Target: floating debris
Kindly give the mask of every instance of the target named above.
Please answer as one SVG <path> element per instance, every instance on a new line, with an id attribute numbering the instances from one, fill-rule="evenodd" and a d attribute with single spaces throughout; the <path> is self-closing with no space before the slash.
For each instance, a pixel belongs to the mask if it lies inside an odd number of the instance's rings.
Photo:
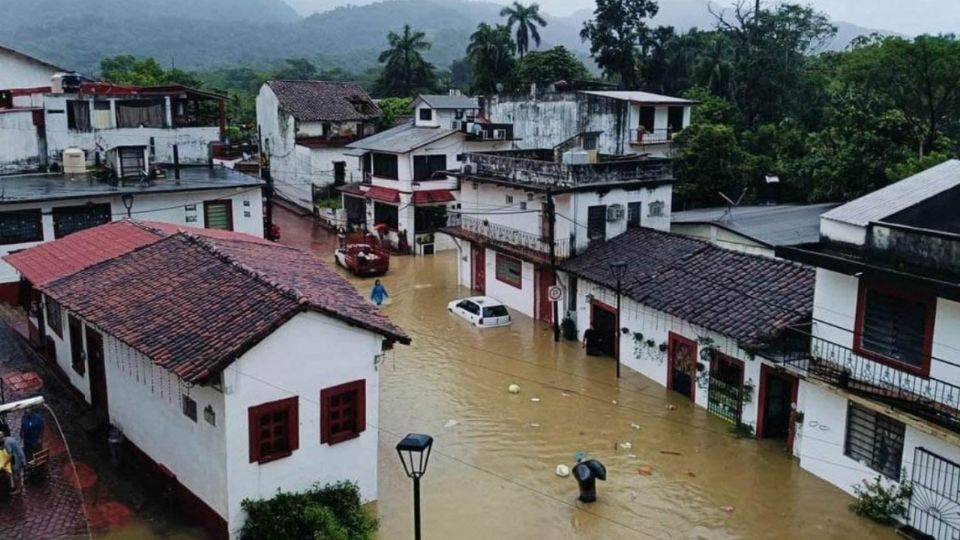
<path id="1" fill-rule="evenodd" d="M 530 426 L 534 428 L 538 428 L 541 427 L 541 424 L 537 423 L 531 423 Z"/>
<path id="2" fill-rule="evenodd" d="M 529 401 L 534 402 L 538 402 L 542 401 L 539 399 L 541 398 L 533 397 L 529 399 L 531 400 Z"/>
<path id="3" fill-rule="evenodd" d="M 680 452 L 669 450 L 662 450 L 658 451 L 662 454 L 673 455 L 679 456 L 683 454 Z"/>
<path id="4" fill-rule="evenodd" d="M 639 424 L 635 423 L 631 423 L 631 428 L 635 430 L 639 430 L 641 426 Z"/>
<path id="5" fill-rule="evenodd" d="M 587 457 L 587 452 L 585 451 L 579 450 L 574 453 L 574 460 L 575 462 L 579 462 L 583 460 Z"/>
<path id="6" fill-rule="evenodd" d="M 645 465 L 647 464 L 639 466 L 638 471 L 639 474 L 645 476 L 651 476 L 653 473 L 653 467 L 650 465 Z"/>
<path id="7" fill-rule="evenodd" d="M 616 405 L 618 404 L 617 400 L 612 400 L 612 404 Z"/>
<path id="8" fill-rule="evenodd" d="M 696 476 L 696 474 L 695 473 L 691 471 L 687 471 L 687 475 L 690 477 L 695 478 Z"/>
<path id="9" fill-rule="evenodd" d="M 512 384 L 508 386 L 508 391 L 513 394 L 518 394 L 520 391 L 520 386 L 516 384 Z"/>
<path id="10" fill-rule="evenodd" d="M 734 507 L 732 506 L 724 506 L 720 508 L 727 513 L 731 513 L 734 511 Z"/>
<path id="11" fill-rule="evenodd" d="M 639 457 L 635 454 L 628 454 L 628 456 L 627 457 L 631 459 L 636 459 Z"/>
<path id="12" fill-rule="evenodd" d="M 444 427 L 447 428 L 451 428 L 456 426 L 460 423 L 458 421 L 451 419 L 445 423 Z"/>
<path id="13" fill-rule="evenodd" d="M 622 449 L 628 450 L 632 448 L 632 443 L 630 442 L 623 442 L 625 443 L 620 443 L 619 447 Z"/>
<path id="14" fill-rule="evenodd" d="M 564 465 L 561 464 L 556 467 L 556 471 L 555 472 L 558 477 L 565 477 L 569 476 L 570 472 L 570 470 L 568 466 Z"/>
<path id="15" fill-rule="evenodd" d="M 676 410 L 678 406 L 670 404 L 668 405 L 666 405 L 665 408 L 667 410 Z"/>

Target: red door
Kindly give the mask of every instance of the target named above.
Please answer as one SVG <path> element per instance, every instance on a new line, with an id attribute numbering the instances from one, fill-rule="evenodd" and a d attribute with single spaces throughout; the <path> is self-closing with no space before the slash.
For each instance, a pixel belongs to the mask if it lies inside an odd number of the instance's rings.
<path id="1" fill-rule="evenodd" d="M 485 294 L 485 248 L 474 244 L 472 247 L 472 257 L 473 273 L 472 288 L 481 294 Z"/>
<path id="2" fill-rule="evenodd" d="M 553 284 L 552 273 L 548 267 L 539 267 L 536 274 L 537 284 L 536 288 L 538 312 L 538 319 L 547 323 L 553 323 L 553 303 L 549 298 L 549 289 Z"/>
<path id="3" fill-rule="evenodd" d="M 690 401 L 695 401 L 697 366 L 697 342 L 670 331 L 668 341 L 668 388 L 689 397 Z"/>

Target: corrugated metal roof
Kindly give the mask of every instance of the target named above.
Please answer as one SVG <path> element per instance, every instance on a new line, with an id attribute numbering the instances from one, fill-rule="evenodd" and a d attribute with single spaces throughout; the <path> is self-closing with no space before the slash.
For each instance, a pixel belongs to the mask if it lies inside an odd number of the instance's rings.
<path id="1" fill-rule="evenodd" d="M 937 195 L 960 184 L 960 160 L 952 159 L 917 174 L 856 199 L 824 214 L 823 218 L 863 227 L 871 222 L 881 220 Z"/>
<path id="2" fill-rule="evenodd" d="M 433 95 L 428 94 L 418 96 L 417 101 L 422 101 L 434 109 L 476 109 L 480 107 L 477 98 L 460 95 L 447 95 L 443 94 Z"/>
<path id="3" fill-rule="evenodd" d="M 709 208 L 677 212 L 672 213 L 672 223 L 679 224 L 705 223 L 726 229 L 769 246 L 785 246 L 816 242 L 819 238 L 819 221 L 822 214 L 838 206 L 837 202 L 809 205 L 789 205 L 745 206 L 732 208 L 731 219 L 724 219 L 726 207 Z"/>
<path id="4" fill-rule="evenodd" d="M 698 103 L 692 100 L 640 91 L 581 91 L 580 93 L 584 94 L 595 95 L 620 100 L 643 103 L 656 104 L 674 104 L 678 105 L 685 104 L 690 105 Z"/>
<path id="5" fill-rule="evenodd" d="M 353 149 L 400 154 L 408 152 L 459 131 L 434 127 L 416 127 L 411 121 L 347 145 L 347 149 Z M 348 152 L 348 155 L 358 155 L 354 152 Z"/>

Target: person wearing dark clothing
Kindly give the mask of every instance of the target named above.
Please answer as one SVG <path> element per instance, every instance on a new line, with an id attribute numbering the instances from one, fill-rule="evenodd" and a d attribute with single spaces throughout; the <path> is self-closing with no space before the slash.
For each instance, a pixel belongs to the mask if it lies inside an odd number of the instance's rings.
<path id="1" fill-rule="evenodd" d="M 591 326 L 584 332 L 582 347 L 586 349 L 587 355 L 592 356 L 598 356 L 602 355 L 600 348 L 600 335 L 598 331 Z"/>
<path id="2" fill-rule="evenodd" d="M 42 416 L 34 410 L 28 410 L 21 418 L 20 437 L 23 442 L 23 449 L 27 461 L 31 460 L 34 453 L 42 447 L 42 443 L 44 428 L 44 421 Z"/>

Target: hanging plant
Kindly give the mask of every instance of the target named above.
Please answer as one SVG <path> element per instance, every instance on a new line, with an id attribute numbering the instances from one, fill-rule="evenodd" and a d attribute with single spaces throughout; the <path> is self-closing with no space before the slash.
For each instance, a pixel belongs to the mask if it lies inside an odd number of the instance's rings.
<path id="1" fill-rule="evenodd" d="M 744 383 L 741 388 L 741 396 L 743 404 L 751 403 L 753 398 L 753 394 L 755 387 L 754 383 L 751 378 Z"/>
<path id="2" fill-rule="evenodd" d="M 647 339 L 645 343 L 648 348 L 654 348 L 656 345 L 655 341 L 651 339 Z"/>
<path id="3" fill-rule="evenodd" d="M 667 352 L 667 350 L 668 346 L 666 342 L 662 342 L 659 346 L 659 349 L 661 353 L 663 353 Z"/>

